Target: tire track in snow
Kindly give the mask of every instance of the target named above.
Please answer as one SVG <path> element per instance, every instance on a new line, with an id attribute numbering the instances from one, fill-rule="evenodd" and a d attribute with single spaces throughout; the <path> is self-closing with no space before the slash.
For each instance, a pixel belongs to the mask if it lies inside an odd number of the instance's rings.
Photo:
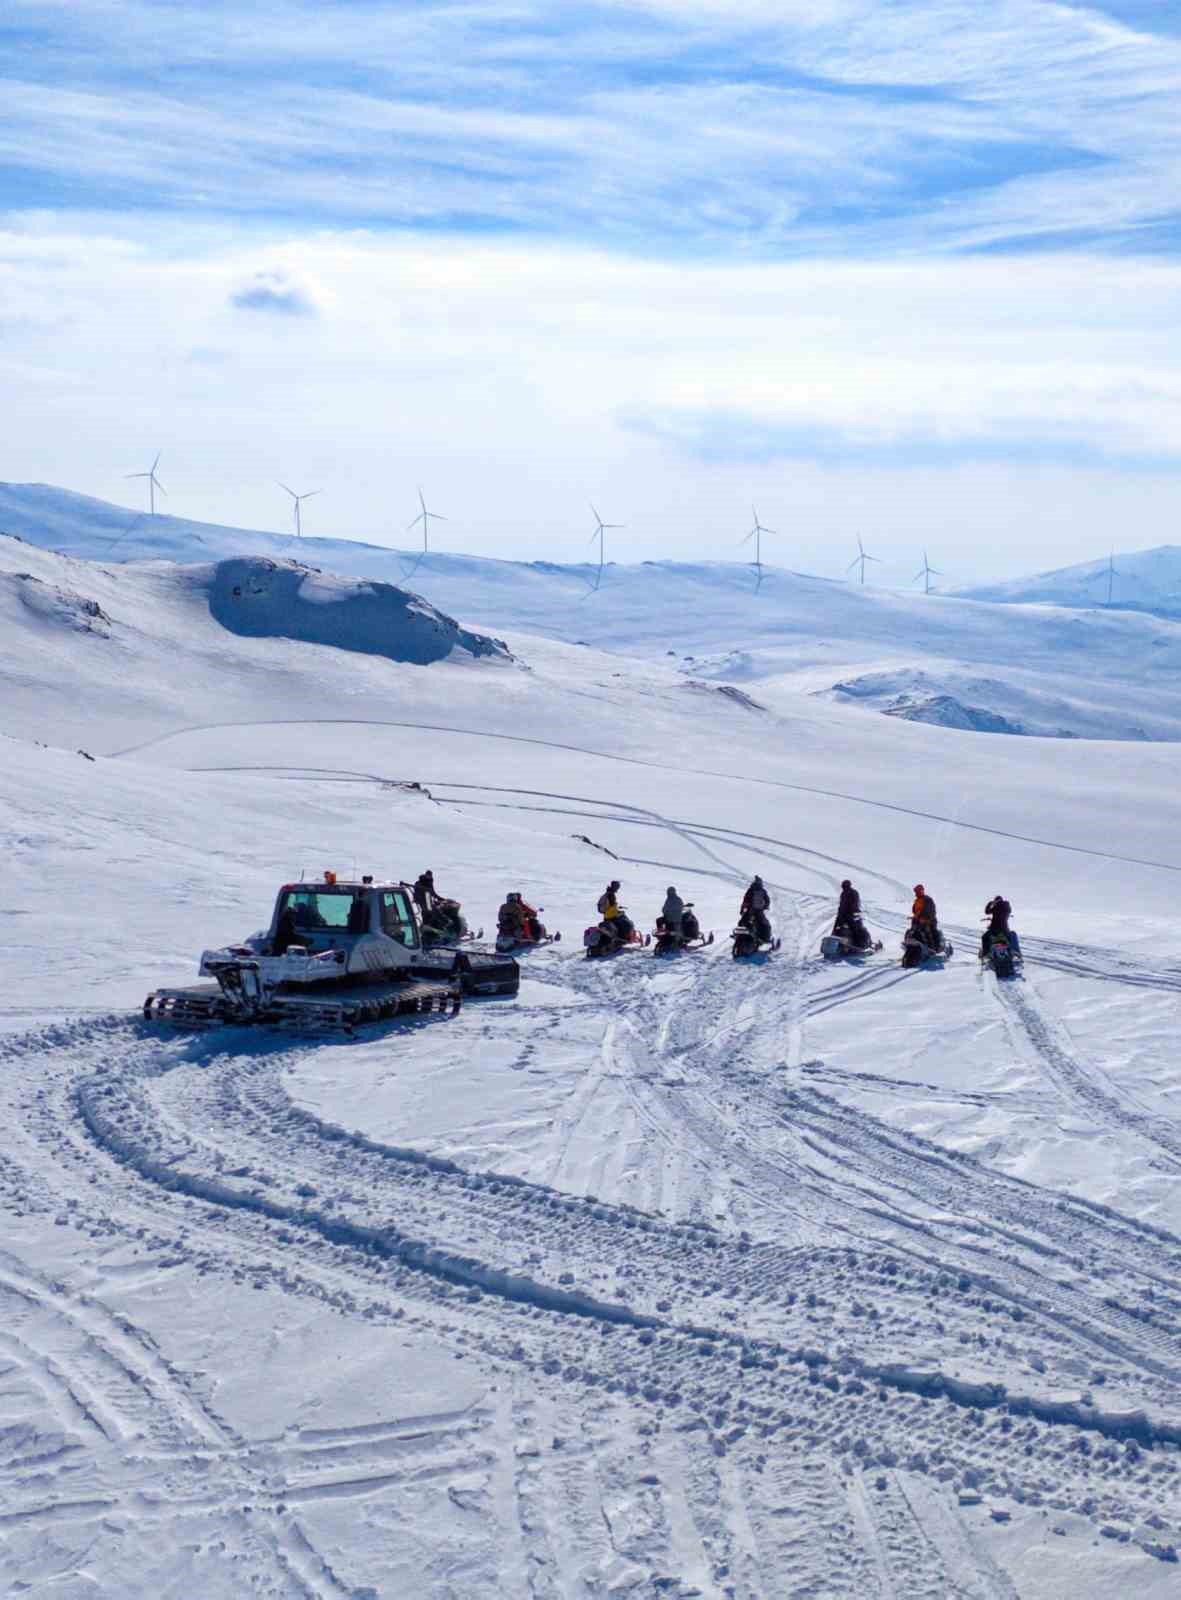
<path id="1" fill-rule="evenodd" d="M 1020 1025 L 1036 1060 L 1061 1094 L 1087 1116 L 1097 1128 L 1134 1134 L 1153 1148 L 1157 1160 L 1175 1172 L 1181 1172 L 1181 1129 L 1164 1116 L 1154 1115 L 1118 1093 L 1115 1087 L 1096 1070 L 1086 1067 L 1072 1049 L 1063 1023 L 1051 1020 L 1037 1002 L 1036 993 L 1028 984 L 993 984 L 998 1000 Z"/>

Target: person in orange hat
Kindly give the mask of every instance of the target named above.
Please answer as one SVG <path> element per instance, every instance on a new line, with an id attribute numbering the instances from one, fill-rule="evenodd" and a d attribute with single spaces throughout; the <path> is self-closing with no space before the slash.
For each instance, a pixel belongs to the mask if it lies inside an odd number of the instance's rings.
<path id="1" fill-rule="evenodd" d="M 912 907 L 912 922 L 915 930 L 930 949 L 937 950 L 939 946 L 936 907 L 933 897 L 926 893 L 924 885 L 920 883 L 914 886 L 914 901 Z"/>

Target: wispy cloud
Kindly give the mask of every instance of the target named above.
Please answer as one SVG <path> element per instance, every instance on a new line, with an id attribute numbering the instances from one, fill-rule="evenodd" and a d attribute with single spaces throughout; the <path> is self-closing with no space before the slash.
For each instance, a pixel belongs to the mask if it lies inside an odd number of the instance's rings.
<path id="1" fill-rule="evenodd" d="M 801 462 L 852 471 L 871 469 L 903 474 L 914 469 L 943 470 L 992 465 L 1017 470 L 1028 467 L 1057 466 L 1077 469 L 1181 475 L 1181 438 L 1174 449 L 1154 448 L 1138 437 L 1134 429 L 1117 429 L 1096 417 L 1089 425 L 1072 422 L 1058 424 L 1045 416 L 991 418 L 988 428 L 975 431 L 941 427 L 935 418 L 897 419 L 893 426 L 872 428 L 802 421 L 791 422 L 736 412 L 684 412 L 674 410 L 649 414 L 621 412 L 620 425 L 631 432 L 669 444 L 686 457 L 708 466 L 768 466 L 776 463 Z"/>
<path id="2" fill-rule="evenodd" d="M 1181 208 L 1181 37 L 1161 20 L 1169 8 L 1131 1 L 1095 6 L 1027 0 L 725 0 L 488 0 L 480 5 L 428 0 L 409 6 L 345 0 L 216 0 L 204 7 L 151 0 L 8 0 L 0 30 L 9 63 L 0 140 L 0 203 L 31 206 L 175 209 L 197 215 L 268 215 L 319 223 L 519 231 L 660 252 L 764 257 L 1074 247 L 1176 250 Z"/>
<path id="3" fill-rule="evenodd" d="M 291 317 L 307 317 L 316 315 L 316 306 L 310 294 L 281 269 L 269 268 L 255 271 L 247 281 L 233 290 L 229 297 L 231 305 L 239 309 Z"/>

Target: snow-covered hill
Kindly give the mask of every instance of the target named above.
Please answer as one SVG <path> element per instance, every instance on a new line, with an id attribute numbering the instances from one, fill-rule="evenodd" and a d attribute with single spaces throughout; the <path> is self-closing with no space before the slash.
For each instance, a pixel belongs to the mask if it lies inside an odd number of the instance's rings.
<path id="1" fill-rule="evenodd" d="M 671 662 L 689 678 L 765 684 L 764 698 L 801 691 L 946 727 L 1064 737 L 1152 740 L 1181 738 L 1181 624 L 1125 611 L 1073 611 L 894 593 L 768 568 L 757 591 L 750 567 L 725 563 L 610 565 L 597 592 L 594 569 L 439 553 L 421 558 L 346 540 L 314 540 L 147 517 L 45 486 L 0 486 L 0 523 L 23 539 L 110 567 L 151 557 L 199 563 L 248 557 L 305 561 L 326 571 L 410 588 L 445 613 L 492 634 L 515 631 Z"/>
<path id="2" fill-rule="evenodd" d="M 1181 546 L 1163 546 L 1145 551 L 1122 553 L 1116 558 L 1096 560 L 1019 579 L 958 589 L 953 593 L 973 599 L 1011 604 L 1035 603 L 1084 608 L 1109 605 L 1122 609 L 1140 609 L 1171 617 L 1181 617 Z"/>
<path id="3" fill-rule="evenodd" d="M 512 657 L 457 646 L 426 668 L 393 652 L 366 588 L 221 550 L 194 564 L 90 562 L 0 539 L 0 936 L 0 1588 L 11 1591 L 453 1597 L 862 1595 L 1164 1597 L 1175 1587 L 1181 1432 L 1181 1076 L 1174 1047 L 1181 980 L 1175 816 L 1181 745 L 1003 739 L 860 710 L 857 700 L 954 690 L 964 705 L 1014 695 L 1016 682 L 963 664 L 1021 648 L 1089 721 L 1165 707 L 1175 633 L 1156 619 L 907 600 L 774 573 L 752 598 L 738 569 L 612 569 L 588 615 L 613 649 L 558 637 L 572 575 L 437 557 L 414 578 L 458 616 L 506 636 Z M 198 950 L 256 929 L 281 881 L 329 867 L 412 875 L 426 865 L 487 926 L 507 887 L 533 895 L 564 942 L 527 955 L 520 998 L 335 1039 L 232 1029 L 173 1037 L 139 1021 L 146 990 L 191 975 Z M 674 882 L 720 937 L 710 949 L 666 963 L 643 951 L 589 964 L 578 938 L 609 875 L 643 927 Z M 860 968 L 829 967 L 816 953 L 843 876 L 855 879 L 884 949 Z M 916 878 L 933 892 L 958 950 L 944 970 L 901 971 L 896 948 Z M 1001 889 L 1016 903 L 1026 977 L 1001 988 L 973 957 L 983 900 Z M 742 888 L 756 870 L 769 883 L 781 951 L 749 966 L 731 962 L 726 938 Z M 259 624 L 226 628 L 216 612 L 256 579 Z"/>

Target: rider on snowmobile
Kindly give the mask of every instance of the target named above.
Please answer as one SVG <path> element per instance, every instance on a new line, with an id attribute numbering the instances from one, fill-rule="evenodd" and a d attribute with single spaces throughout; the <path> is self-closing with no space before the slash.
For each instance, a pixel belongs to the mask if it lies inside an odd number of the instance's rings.
<path id="1" fill-rule="evenodd" d="M 862 910 L 859 892 L 852 886 L 850 879 L 842 880 L 838 907 L 832 930 L 834 935 L 844 934 L 856 948 L 866 947 L 869 943 L 869 936 L 861 921 Z"/>
<path id="2" fill-rule="evenodd" d="M 672 933 L 680 933 L 682 929 L 682 923 L 685 907 L 685 903 L 678 894 L 675 887 L 670 885 L 667 890 L 661 913 L 661 919 L 666 930 Z"/>
<path id="3" fill-rule="evenodd" d="M 934 899 L 926 893 L 924 885 L 920 883 L 914 886 L 915 899 L 912 905 L 912 928 L 930 950 L 939 950 L 940 940 L 937 923 L 936 905 Z"/>
<path id="4" fill-rule="evenodd" d="M 519 939 L 525 936 L 525 918 L 523 905 L 519 893 L 510 891 L 497 914 L 497 924 L 499 933 Z"/>
<path id="5" fill-rule="evenodd" d="M 612 880 L 598 900 L 597 907 L 601 920 L 601 926 L 620 943 L 626 943 L 630 938 L 634 930 L 633 924 L 623 911 L 618 902 L 618 892 L 621 886 L 619 880 Z"/>
<path id="6" fill-rule="evenodd" d="M 412 889 L 412 897 L 419 910 L 424 928 L 444 938 L 459 936 L 464 931 L 459 902 L 439 894 L 435 886 L 432 869 L 426 869 L 415 882 Z"/>
<path id="7" fill-rule="evenodd" d="M 524 901 L 520 891 L 510 891 L 498 912 L 498 933 L 520 940 L 540 941 L 543 936 L 536 909 Z"/>
<path id="8" fill-rule="evenodd" d="M 760 943 L 769 943 L 772 938 L 771 926 L 767 915 L 771 902 L 770 897 L 760 876 L 756 874 L 745 893 L 741 904 L 739 922 L 749 927 Z"/>
<path id="9" fill-rule="evenodd" d="M 1012 914 L 1012 904 L 1002 895 L 996 894 L 985 904 L 985 915 L 990 918 L 989 925 L 982 935 L 981 958 L 986 959 L 994 939 L 999 936 L 1007 940 L 1014 953 L 1019 953 L 1019 946 L 1015 932 L 1011 929 L 1009 921 Z"/>

